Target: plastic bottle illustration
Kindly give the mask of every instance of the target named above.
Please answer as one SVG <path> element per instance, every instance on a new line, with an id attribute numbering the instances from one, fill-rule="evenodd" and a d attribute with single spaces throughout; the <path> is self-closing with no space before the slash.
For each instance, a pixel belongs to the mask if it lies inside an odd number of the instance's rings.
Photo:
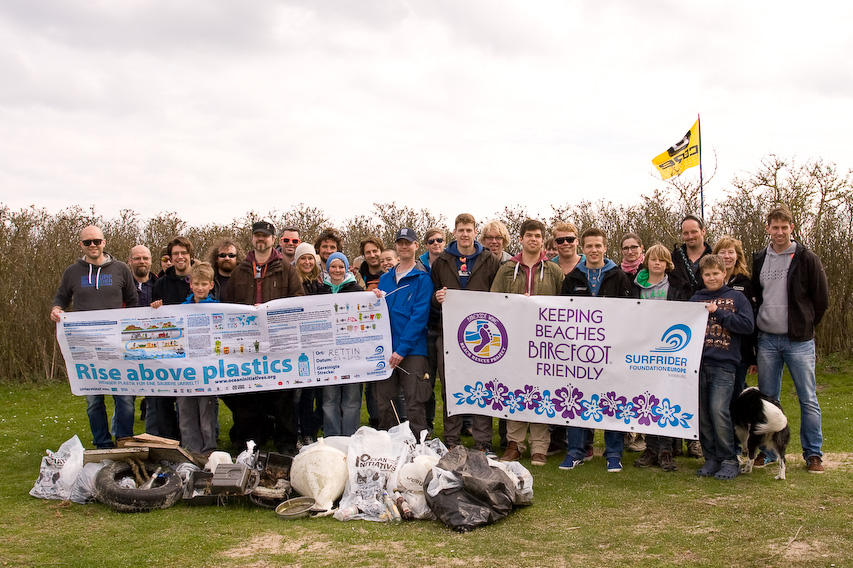
<path id="1" fill-rule="evenodd" d="M 302 353 L 298 358 L 298 373 L 300 377 L 306 376 L 310 376 L 311 373 L 310 368 L 310 363 L 309 359 L 305 353 Z"/>

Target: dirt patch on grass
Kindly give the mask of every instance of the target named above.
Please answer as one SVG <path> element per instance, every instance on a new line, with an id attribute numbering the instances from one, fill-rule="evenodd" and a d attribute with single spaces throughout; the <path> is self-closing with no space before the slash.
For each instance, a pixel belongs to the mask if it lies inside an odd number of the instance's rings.
<path id="1" fill-rule="evenodd" d="M 839 453 L 825 453 L 822 459 L 825 469 L 825 470 L 830 471 L 836 470 L 841 471 L 849 471 L 853 470 L 853 453 L 846 453 L 843 452 Z"/>
<path id="2" fill-rule="evenodd" d="M 230 558 L 246 558 L 264 554 L 274 555 L 301 552 L 315 552 L 329 549 L 330 541 L 323 534 L 313 533 L 295 538 L 286 538 L 282 535 L 274 533 L 267 533 L 253 537 L 235 548 L 222 552 L 223 556 Z"/>

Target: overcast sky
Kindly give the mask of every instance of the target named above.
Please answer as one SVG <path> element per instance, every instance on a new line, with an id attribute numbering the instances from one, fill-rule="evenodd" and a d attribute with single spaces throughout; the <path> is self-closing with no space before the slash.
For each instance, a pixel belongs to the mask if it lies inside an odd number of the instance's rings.
<path id="1" fill-rule="evenodd" d="M 429 209 L 450 218 L 465 210 L 481 219 L 518 202 L 545 216 L 554 205 L 601 198 L 630 204 L 662 185 L 650 159 L 680 139 L 701 113 L 705 176 L 717 160 L 718 171 L 705 196 L 711 201 L 727 188 L 732 177 L 755 169 L 765 155 L 834 161 L 842 172 L 853 166 L 853 140 L 849 134 L 853 77 L 852 3 L 631 1 L 381 0 L 246 1 L 215 0 L 0 0 L 0 202 L 15 209 L 33 205 L 57 212 L 70 205 L 93 206 L 106 217 L 128 207 L 145 217 L 172 210 L 192 224 L 229 221 L 249 211 L 285 210 L 301 202 L 324 209 L 336 222 L 370 210 L 374 201 Z M 683 174 L 698 178 L 698 167 Z"/>

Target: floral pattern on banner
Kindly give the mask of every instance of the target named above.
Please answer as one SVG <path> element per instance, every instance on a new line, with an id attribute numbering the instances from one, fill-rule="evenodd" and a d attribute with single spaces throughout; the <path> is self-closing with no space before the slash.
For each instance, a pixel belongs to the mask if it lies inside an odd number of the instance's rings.
<path id="1" fill-rule="evenodd" d="M 630 399 L 613 391 L 602 393 L 590 393 L 587 399 L 584 392 L 570 384 L 557 389 L 552 393 L 548 390 L 541 390 L 539 386 L 527 385 L 520 389 L 512 390 L 495 379 L 484 383 L 480 381 L 465 386 L 462 392 L 453 393 L 456 405 L 473 405 L 482 408 L 489 406 L 496 411 L 507 411 L 511 414 L 529 411 L 552 418 L 559 416 L 565 419 L 579 419 L 587 421 L 601 422 L 605 416 L 619 420 L 628 425 L 634 422 L 647 426 L 655 424 L 662 428 L 667 426 L 689 428 L 694 414 L 682 411 L 680 405 L 665 397 L 661 398 L 647 391 Z"/>

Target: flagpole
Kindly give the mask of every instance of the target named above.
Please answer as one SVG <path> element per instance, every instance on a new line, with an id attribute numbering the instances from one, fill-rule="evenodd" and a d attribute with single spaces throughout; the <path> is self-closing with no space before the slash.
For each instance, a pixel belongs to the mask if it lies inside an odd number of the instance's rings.
<path id="1" fill-rule="evenodd" d="M 704 188 L 703 183 L 702 160 L 702 146 L 701 141 L 702 133 L 701 125 L 700 116 L 701 115 L 697 114 L 697 122 L 699 126 L 699 153 L 700 157 L 699 161 L 700 175 L 700 211 L 701 217 L 705 222 L 704 207 Z"/>

